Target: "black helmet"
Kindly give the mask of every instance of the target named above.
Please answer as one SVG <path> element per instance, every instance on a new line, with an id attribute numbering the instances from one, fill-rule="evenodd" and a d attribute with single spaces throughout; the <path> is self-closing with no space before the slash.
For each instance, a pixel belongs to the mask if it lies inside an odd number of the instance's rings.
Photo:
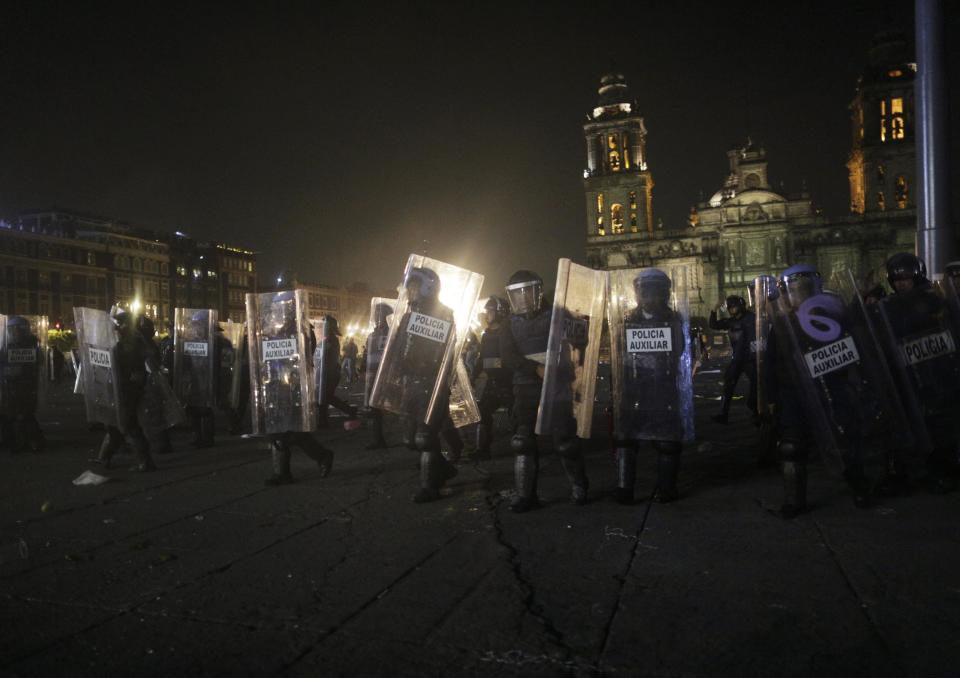
<path id="1" fill-rule="evenodd" d="M 335 316 L 328 314 L 323 317 L 323 328 L 322 336 L 326 338 L 327 337 L 340 336 L 338 325 L 338 322 Z"/>
<path id="2" fill-rule="evenodd" d="M 144 314 L 137 319 L 137 328 L 145 338 L 152 339 L 156 333 L 154 321 Z"/>
<path id="3" fill-rule="evenodd" d="M 536 312 L 541 308 L 543 300 L 543 280 L 537 273 L 527 270 L 519 270 L 509 277 L 506 289 L 508 302 L 512 313 L 518 315 L 522 315 Z"/>
<path id="4" fill-rule="evenodd" d="M 892 255 L 886 262 L 887 278 L 892 288 L 895 281 L 902 280 L 911 280 L 918 285 L 927 282 L 927 272 L 925 263 L 914 254 L 906 252 L 903 252 Z"/>
<path id="5" fill-rule="evenodd" d="M 387 318 L 394 313 L 394 308 L 389 304 L 381 302 L 375 305 L 373 311 L 374 323 L 376 324 L 385 323 Z"/>
<path id="6" fill-rule="evenodd" d="M 725 304 L 728 309 L 739 306 L 742 310 L 746 308 L 746 304 L 745 299 L 741 296 L 735 295 L 731 295 L 726 298 Z"/>
<path id="7" fill-rule="evenodd" d="M 823 290 L 822 281 L 819 271 L 813 266 L 809 264 L 797 264 L 786 269 L 781 273 L 778 283 L 779 288 L 793 307 L 797 307 L 808 298 L 821 294 Z"/>
<path id="8" fill-rule="evenodd" d="M 441 282 L 438 274 L 432 269 L 424 267 L 412 267 L 406 275 L 404 282 L 404 288 L 411 291 L 411 296 L 410 301 L 419 301 L 423 302 L 436 300 L 439 296 Z"/>
<path id="9" fill-rule="evenodd" d="M 633 283 L 638 305 L 649 310 L 668 306 L 672 284 L 668 275 L 660 269 L 648 268 L 640 271 L 634 279 Z"/>
<path id="10" fill-rule="evenodd" d="M 508 313 L 508 305 L 504 300 L 496 296 L 490 296 L 484 305 L 484 311 L 486 322 L 489 324 L 503 319 Z"/>

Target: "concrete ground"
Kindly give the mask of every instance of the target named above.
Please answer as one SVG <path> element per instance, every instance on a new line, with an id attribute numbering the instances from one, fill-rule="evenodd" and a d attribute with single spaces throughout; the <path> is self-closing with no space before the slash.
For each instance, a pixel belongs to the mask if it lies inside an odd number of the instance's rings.
<path id="1" fill-rule="evenodd" d="M 646 676 L 960 676 L 960 494 L 933 496 L 919 490 L 864 510 L 855 509 L 843 483 L 815 464 L 810 477 L 811 512 L 787 523 L 774 514 L 782 499 L 778 473 L 755 468 L 754 432 L 743 404 L 735 404 L 729 426 L 714 424 L 719 364 L 708 365 L 697 377 L 697 441 L 685 450 L 679 503 L 652 506 L 644 532 L 637 534 L 647 504 L 620 506 L 609 498 L 615 475 L 608 440 L 595 439 L 587 456 L 592 501 L 582 508 L 569 505 L 567 484 L 555 455 L 544 454 L 540 494 L 546 506 L 523 516 L 508 511 L 513 459 L 502 434 L 490 462 L 461 464 L 442 501 L 420 506 L 409 501 L 418 484 L 417 455 L 400 446 L 366 452 L 369 431 L 345 432 L 338 424 L 318 436 L 337 453 L 332 475 L 322 479 L 311 461 L 295 451 L 294 486 L 264 487 L 270 464 L 262 442 L 219 434 L 215 449 L 190 449 L 186 430 L 175 435 L 178 452 L 159 458 L 160 471 L 143 475 L 115 469 L 101 486 L 74 486 L 103 435 L 86 430 L 80 399 L 57 387 L 40 417 L 49 437 L 48 451 L 35 455 L 0 454 L 0 676 L 199 675 L 405 676 L 440 675 L 515 676 L 603 675 Z M 641 455 L 638 496 L 652 489 L 654 457 Z M 389 439 L 400 442 L 393 421 Z"/>

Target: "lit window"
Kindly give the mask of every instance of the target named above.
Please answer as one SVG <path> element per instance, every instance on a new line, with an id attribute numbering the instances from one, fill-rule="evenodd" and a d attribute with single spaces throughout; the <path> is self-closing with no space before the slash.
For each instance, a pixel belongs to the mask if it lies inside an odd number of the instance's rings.
<path id="1" fill-rule="evenodd" d="M 625 131 L 622 136 L 622 149 L 625 167 L 626 169 L 630 168 L 629 138 Z"/>
<path id="2" fill-rule="evenodd" d="M 880 100 L 880 136 L 881 142 L 885 142 L 887 135 L 886 105 L 886 100 Z"/>
<path id="3" fill-rule="evenodd" d="M 217 272 L 213 270 L 208 270 L 207 273 L 208 278 L 216 278 L 217 276 Z"/>
<path id="4" fill-rule="evenodd" d="M 203 273 L 201 269 L 198 268 L 194 268 L 192 274 L 193 272 L 193 275 L 194 279 L 198 279 L 202 278 Z"/>
<path id="5" fill-rule="evenodd" d="M 631 210 L 637 210 L 636 192 L 631 190 L 629 193 L 629 205 Z"/>
<path id="6" fill-rule="evenodd" d="M 638 232 L 638 226 L 637 215 L 634 213 L 632 213 L 630 218 L 631 226 L 631 232 L 635 233 Z"/>
<path id="7" fill-rule="evenodd" d="M 597 216 L 597 232 L 600 236 L 605 235 L 605 231 L 603 219 L 603 216 Z"/>
<path id="8" fill-rule="evenodd" d="M 882 211 L 886 210 L 885 196 L 883 191 L 879 191 L 877 195 L 877 201 L 878 209 Z"/>
<path id="9" fill-rule="evenodd" d="M 603 193 L 597 193 L 597 213 L 602 216 L 604 203 Z"/>
<path id="10" fill-rule="evenodd" d="M 613 204 L 611 207 L 611 234 L 623 234 L 623 229 L 622 206 L 619 204 Z"/>
<path id="11" fill-rule="evenodd" d="M 888 72 L 888 76 L 891 78 L 897 78 L 902 77 L 903 74 L 901 70 L 897 69 L 893 69 Z"/>
<path id="12" fill-rule="evenodd" d="M 900 140 L 904 138 L 905 127 L 903 111 L 903 99 L 898 97 L 891 100 L 891 127 L 890 125 L 891 138 L 895 140 Z"/>
<path id="13" fill-rule="evenodd" d="M 616 135 L 611 134 L 607 136 L 608 160 L 611 172 L 620 172 L 620 154 L 618 148 L 618 143 Z"/>
<path id="14" fill-rule="evenodd" d="M 895 197 L 898 210 L 899 209 L 904 209 L 908 206 L 909 191 L 908 184 L 905 176 L 901 175 L 896 178 L 895 185 Z"/>
<path id="15" fill-rule="evenodd" d="M 185 266 L 177 266 L 177 274 L 180 276 L 184 276 L 184 278 L 187 274 L 187 271 Z"/>

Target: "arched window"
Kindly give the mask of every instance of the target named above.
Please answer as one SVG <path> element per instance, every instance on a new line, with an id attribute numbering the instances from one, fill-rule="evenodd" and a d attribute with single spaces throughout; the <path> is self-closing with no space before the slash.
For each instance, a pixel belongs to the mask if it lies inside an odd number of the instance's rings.
<path id="1" fill-rule="evenodd" d="M 899 174 L 895 181 L 895 197 L 898 210 L 907 208 L 909 197 L 909 187 L 905 176 Z"/>
<path id="2" fill-rule="evenodd" d="M 895 140 L 900 140 L 904 139 L 905 133 L 905 127 L 903 105 L 903 99 L 898 97 L 891 99 L 891 138 Z"/>
<path id="3" fill-rule="evenodd" d="M 611 172 L 619 172 L 621 168 L 620 165 L 620 155 L 617 135 L 612 134 L 607 135 L 608 161 Z"/>
<path id="4" fill-rule="evenodd" d="M 611 234 L 623 234 L 623 225 L 622 206 L 619 204 L 613 204 L 611 207 Z"/>
<path id="5" fill-rule="evenodd" d="M 596 210 L 597 214 L 597 233 L 600 235 L 605 235 L 604 220 L 603 212 L 604 210 L 604 198 L 603 193 L 597 193 L 597 200 Z"/>

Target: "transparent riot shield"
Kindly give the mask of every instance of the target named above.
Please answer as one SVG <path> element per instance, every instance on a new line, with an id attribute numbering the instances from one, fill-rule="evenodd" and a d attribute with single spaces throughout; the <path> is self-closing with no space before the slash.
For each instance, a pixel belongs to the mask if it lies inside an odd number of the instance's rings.
<path id="1" fill-rule="evenodd" d="M 175 312 L 174 335 L 174 391 L 185 407 L 212 408 L 216 401 L 215 385 L 216 381 L 215 373 L 219 368 L 216 356 L 216 345 L 217 311 L 212 309 L 176 308 Z"/>
<path id="2" fill-rule="evenodd" d="M 888 295 L 875 305 L 878 333 L 901 386 L 900 392 L 916 439 L 915 447 L 928 453 L 938 448 L 956 448 L 960 407 L 960 340 L 956 333 L 951 306 L 950 282 L 946 279 L 944 289 L 929 288 Z"/>
<path id="3" fill-rule="evenodd" d="M 888 365 L 870 319 L 870 310 L 864 305 L 852 275 L 846 271 L 836 274 L 831 283 L 832 291 L 809 295 L 781 293 L 773 302 L 776 361 L 784 360 L 792 379 L 782 378 L 777 387 L 778 407 L 791 408 L 795 393 L 802 409 L 804 428 L 812 434 L 829 465 L 836 471 L 843 471 L 852 463 L 868 463 L 878 458 L 889 445 L 903 446 L 912 444 L 909 427 Z"/>
<path id="4" fill-rule="evenodd" d="M 948 318 L 952 329 L 953 335 L 955 339 L 960 339 L 960 278 L 946 274 L 941 283 L 944 297 L 946 301 Z"/>
<path id="5" fill-rule="evenodd" d="M 11 316 L 0 316 L 0 343 L 0 410 L 6 416 L 14 418 L 35 413 L 39 401 L 45 392 L 49 364 L 47 344 L 48 334 L 47 316 Z"/>
<path id="6" fill-rule="evenodd" d="M 760 276 L 755 279 L 751 288 L 753 294 L 755 317 L 755 338 L 750 347 L 751 356 L 754 360 L 756 375 L 755 381 L 757 390 L 757 414 L 762 417 L 766 417 L 770 410 L 770 401 L 768 392 L 769 374 L 769 366 L 767 351 L 769 334 L 773 324 L 774 310 L 773 306 L 779 294 L 776 279 L 771 276 Z"/>
<path id="7" fill-rule="evenodd" d="M 372 387 L 370 405 L 375 408 L 415 418 L 431 425 L 439 425 L 441 416 L 446 417 L 448 410 L 451 375 L 462 351 L 483 280 L 482 275 L 450 264 L 419 255 L 410 255 L 404 271 L 403 281 L 381 363 Z M 476 402 L 464 401 L 466 406 L 476 409 Z M 478 411 L 469 415 L 479 417 Z"/>
<path id="8" fill-rule="evenodd" d="M 221 356 L 220 381 L 221 403 L 232 410 L 236 410 L 240 408 L 242 386 L 243 380 L 249 377 L 249 370 L 245 364 L 247 357 L 244 324 L 230 320 L 220 323 L 223 334 L 224 345 Z"/>
<path id="9" fill-rule="evenodd" d="M 543 383 L 536 427 L 536 434 L 576 435 L 581 438 L 589 438 L 591 430 L 600 339 L 602 329 L 606 287 L 606 273 L 575 264 L 563 257 L 559 260 L 544 369 Z"/>
<path id="10" fill-rule="evenodd" d="M 615 270 L 609 272 L 607 312 L 611 341 L 612 401 L 614 413 L 614 436 L 619 440 L 691 441 L 694 437 L 694 416 L 692 374 L 692 360 L 686 290 L 676 287 L 665 273 L 656 268 Z"/>
<path id="11" fill-rule="evenodd" d="M 116 355 L 117 336 L 113 322 L 107 312 L 96 309 L 75 306 L 74 313 L 81 364 L 81 372 L 87 419 L 91 423 L 95 422 L 123 429 L 122 423 L 126 420 L 122 411 Z"/>
<path id="12" fill-rule="evenodd" d="M 368 332 L 364 351 L 365 361 L 364 407 L 370 408 L 370 398 L 374 382 L 385 351 L 390 326 L 397 303 L 397 299 L 381 297 L 372 297 Z"/>
<path id="13" fill-rule="evenodd" d="M 327 315 L 316 324 L 315 331 L 317 338 L 315 350 L 313 356 L 314 380 L 317 390 L 317 401 L 322 406 L 327 404 L 326 399 L 328 394 L 333 394 L 338 386 L 341 375 L 339 338 L 328 333 L 332 330 L 327 326 L 330 321 Z M 333 328 L 337 327 L 336 322 L 332 320 Z"/>
<path id="14" fill-rule="evenodd" d="M 450 417 L 455 427 L 460 428 L 480 421 L 479 410 L 472 388 L 471 390 L 470 381 L 466 366 L 462 360 L 457 360 L 452 379 L 449 406 Z"/>
<path id="15" fill-rule="evenodd" d="M 247 325 L 251 395 L 252 433 L 261 435 L 293 431 L 311 431 L 316 429 L 316 404 L 312 365 L 311 348 L 315 342 L 307 314 L 306 291 L 300 290 L 246 295 Z"/>

